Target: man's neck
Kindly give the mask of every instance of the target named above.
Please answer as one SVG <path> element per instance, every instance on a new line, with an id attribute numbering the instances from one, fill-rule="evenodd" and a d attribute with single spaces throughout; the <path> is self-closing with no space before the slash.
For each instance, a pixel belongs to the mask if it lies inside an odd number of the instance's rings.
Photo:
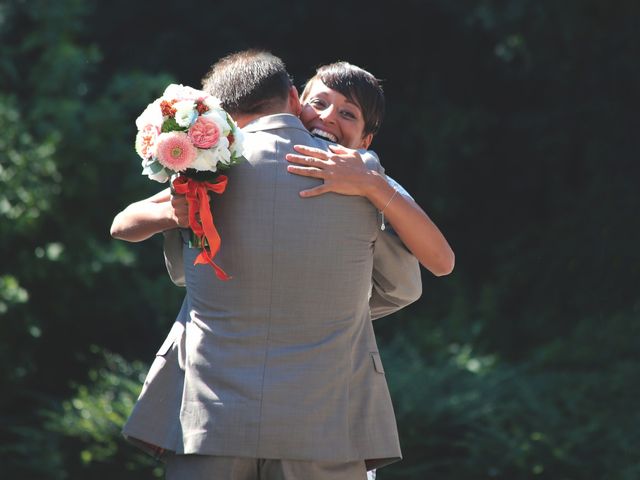
<path id="1" fill-rule="evenodd" d="M 292 114 L 288 111 L 273 111 L 275 112 L 270 112 L 251 114 L 237 114 L 233 116 L 233 117 L 237 124 L 239 128 L 243 128 L 250 123 L 262 117 L 271 115 L 284 114 Z"/>

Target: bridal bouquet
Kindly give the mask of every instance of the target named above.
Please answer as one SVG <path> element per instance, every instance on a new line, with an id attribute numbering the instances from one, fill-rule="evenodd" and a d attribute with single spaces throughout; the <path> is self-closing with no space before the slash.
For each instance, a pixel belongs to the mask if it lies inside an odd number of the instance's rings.
<path id="1" fill-rule="evenodd" d="M 227 169 L 243 160 L 242 133 L 228 113 L 222 109 L 217 99 L 201 91 L 185 86 L 172 84 L 167 87 L 162 96 L 149 105 L 136 120 L 138 131 L 135 143 L 136 152 L 142 159 L 143 174 L 159 182 L 165 182 L 172 178 L 172 188 L 177 193 L 185 195 L 189 206 L 190 226 L 203 250 L 195 260 L 195 264 L 208 263 L 214 268 L 218 277 L 225 280 L 231 278 L 212 261 L 220 247 L 220 238 L 214 224 L 209 205 L 209 190 L 222 195 L 226 187 L 227 177 L 218 171 Z"/>

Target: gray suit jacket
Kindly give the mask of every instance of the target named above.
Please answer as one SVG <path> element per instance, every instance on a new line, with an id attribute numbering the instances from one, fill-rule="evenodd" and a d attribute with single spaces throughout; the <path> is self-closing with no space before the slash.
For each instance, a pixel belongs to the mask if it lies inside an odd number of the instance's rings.
<path id="1" fill-rule="evenodd" d="M 391 228 L 388 226 L 384 231 L 379 232 L 374 245 L 373 260 L 373 268 L 369 303 L 372 321 L 395 312 L 416 301 L 422 294 L 419 263 Z M 187 229 L 173 229 L 163 232 L 164 239 L 163 248 L 166 267 L 172 282 L 178 286 L 185 287 L 185 276 L 183 250 L 184 245 L 189 241 L 190 235 Z M 401 185 L 391 179 L 389 179 L 403 195 L 412 198 Z M 372 152 L 366 152 L 367 155 L 376 155 Z"/>
<path id="2" fill-rule="evenodd" d="M 288 115 L 262 117 L 245 128 L 247 162 L 233 168 L 225 195 L 213 198 L 213 215 L 223 241 L 216 262 L 235 278 L 221 283 L 209 267 L 192 265 L 198 250 L 183 248 L 187 294 L 176 325 L 152 367 L 139 400 L 124 430 L 124 434 L 179 453 L 189 453 L 325 461 L 367 460 L 370 469 L 401 458 L 394 415 L 372 328 L 369 302 L 376 244 L 380 234 L 376 209 L 363 198 L 330 194 L 302 200 L 297 193 L 316 184 L 318 180 L 287 174 L 284 156 L 297 143 L 326 148 L 326 143 L 309 135 L 297 118 Z M 382 169 L 374 156 L 363 155 L 368 168 Z"/>

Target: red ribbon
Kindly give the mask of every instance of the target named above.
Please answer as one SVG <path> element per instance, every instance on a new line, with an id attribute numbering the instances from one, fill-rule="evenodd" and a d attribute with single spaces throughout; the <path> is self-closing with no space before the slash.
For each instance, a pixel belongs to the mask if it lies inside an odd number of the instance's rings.
<path id="1" fill-rule="evenodd" d="M 184 176 L 180 176 L 173 180 L 173 188 L 176 193 L 185 195 L 188 204 L 189 218 L 189 224 L 195 235 L 199 238 L 202 251 L 194 261 L 194 265 L 201 264 L 210 264 L 214 269 L 217 277 L 222 280 L 229 280 L 231 277 L 212 261 L 220 248 L 221 238 L 215 227 L 209 203 L 208 190 L 220 194 L 225 191 L 228 179 L 225 175 L 219 175 L 214 182 L 197 181 Z M 196 214 L 199 213 L 199 221 Z M 209 245 L 205 244 L 205 239 Z"/>

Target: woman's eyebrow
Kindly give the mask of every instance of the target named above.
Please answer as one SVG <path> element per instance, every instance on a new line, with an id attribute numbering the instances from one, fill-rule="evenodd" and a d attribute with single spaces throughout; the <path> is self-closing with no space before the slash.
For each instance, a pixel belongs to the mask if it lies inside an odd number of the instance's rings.
<path id="1" fill-rule="evenodd" d="M 361 113 L 362 113 L 362 108 L 359 104 L 354 101 L 347 99 L 345 103 L 346 103 L 353 106 L 356 109 Z"/>

